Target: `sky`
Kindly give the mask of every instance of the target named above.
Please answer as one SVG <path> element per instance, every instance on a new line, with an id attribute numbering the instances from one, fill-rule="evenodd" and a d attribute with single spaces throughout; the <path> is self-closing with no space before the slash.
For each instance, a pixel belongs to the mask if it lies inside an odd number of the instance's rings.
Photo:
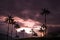
<path id="1" fill-rule="evenodd" d="M 0 0 L 0 17 L 3 16 L 11 15 L 15 17 L 22 18 L 20 19 L 26 20 L 30 19 L 36 21 L 37 21 L 42 24 L 44 23 L 44 16 L 43 16 L 40 14 L 42 10 L 42 8 L 47 8 L 50 12 L 49 16 L 48 14 L 47 17 L 47 24 L 50 26 L 55 27 L 53 28 L 49 27 L 48 26 L 49 30 L 48 28 L 49 32 L 51 29 L 56 31 L 57 30 L 58 30 L 58 27 L 60 27 L 60 17 L 59 19 L 60 15 L 60 0 Z M 57 27 L 55 30 L 54 28 L 56 27 Z M 0 25 L 1 25 L 1 24 L 0 23 Z"/>
<path id="2" fill-rule="evenodd" d="M 0 0 L 0 15 L 7 15 L 12 14 L 12 15 L 20 17 L 25 19 L 28 18 L 29 18 L 40 21 L 40 22 L 44 22 L 42 21 L 43 19 L 41 15 L 40 15 L 42 7 L 43 8 L 48 8 L 48 10 L 52 13 L 47 16 L 47 23 L 51 24 L 55 24 L 59 25 L 60 24 L 59 20 L 60 20 L 59 18 L 60 14 L 59 15 L 60 11 L 60 4 L 59 6 L 60 2 L 59 0 L 55 1 L 57 0 Z M 37 15 L 38 15 L 38 16 L 37 17 Z"/>

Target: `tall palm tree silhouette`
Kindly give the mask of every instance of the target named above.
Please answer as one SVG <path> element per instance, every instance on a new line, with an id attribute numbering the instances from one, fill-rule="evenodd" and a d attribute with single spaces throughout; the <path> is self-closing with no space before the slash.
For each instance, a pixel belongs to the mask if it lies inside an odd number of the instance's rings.
<path id="1" fill-rule="evenodd" d="M 49 13 L 50 15 L 50 11 L 45 8 L 43 8 L 42 11 L 41 15 L 44 15 L 45 17 L 45 21 L 44 19 L 45 22 L 45 26 L 46 24 L 46 17 Z"/>
<path id="2" fill-rule="evenodd" d="M 43 8 L 42 11 L 41 15 L 44 15 L 45 17 L 44 22 L 45 20 L 45 23 L 40 27 L 47 29 L 46 23 L 46 17 L 49 13 L 50 15 L 50 11 L 45 8 Z M 46 34 L 46 30 L 44 30 L 45 32 Z M 42 30 L 42 29 L 41 28 L 41 30 Z"/>
<path id="3" fill-rule="evenodd" d="M 15 24 L 14 28 L 16 28 L 16 29 L 21 27 L 17 24 Z M 19 38 L 19 36 L 17 34 L 17 29 L 16 32 L 16 36 L 14 37 Z"/>
<path id="4" fill-rule="evenodd" d="M 13 26 L 14 21 L 13 17 L 8 15 L 8 16 L 5 20 L 6 23 L 7 21 L 8 25 L 7 36 L 7 40 L 8 40 L 9 30 L 9 24 L 12 24 Z M 11 38 L 12 40 L 12 35 L 13 29 L 12 27 L 11 34 Z"/>

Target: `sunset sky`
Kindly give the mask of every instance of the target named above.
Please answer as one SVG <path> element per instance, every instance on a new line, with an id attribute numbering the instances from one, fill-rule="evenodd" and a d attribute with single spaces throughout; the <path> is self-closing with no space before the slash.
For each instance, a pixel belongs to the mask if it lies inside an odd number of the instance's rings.
<path id="1" fill-rule="evenodd" d="M 60 29 L 60 0 L 0 0 L 0 33 L 4 33 L 4 32 L 7 32 L 5 30 L 7 30 L 7 25 L 3 22 L 5 17 L 7 17 L 8 15 L 12 15 L 14 17 L 14 19 L 18 24 L 21 25 L 21 27 L 25 27 L 26 25 L 30 27 L 33 27 L 33 25 L 36 25 L 36 26 L 38 25 L 41 26 L 44 23 L 44 16 L 41 15 L 40 13 L 42 12 L 42 8 L 47 8 L 50 11 L 50 14 L 49 15 L 47 15 L 47 25 L 48 25 L 48 32 L 57 32 L 58 31 L 60 32 L 59 28 Z M 28 33 L 27 35 L 29 35 Z M 1 21 L 2 21 L 2 24 Z M 10 25 L 10 26 L 12 26 Z M 51 30 L 53 30 L 51 31 Z M 11 28 L 11 27 L 10 27 Z M 4 30 L 3 29 L 4 29 Z"/>

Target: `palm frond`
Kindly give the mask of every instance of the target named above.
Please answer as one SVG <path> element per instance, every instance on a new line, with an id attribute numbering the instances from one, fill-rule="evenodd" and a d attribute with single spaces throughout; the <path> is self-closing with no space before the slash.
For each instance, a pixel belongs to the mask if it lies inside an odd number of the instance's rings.
<path id="1" fill-rule="evenodd" d="M 11 19 L 14 17 L 8 15 L 8 18 Z"/>
<path id="2" fill-rule="evenodd" d="M 13 24 L 14 22 L 14 20 L 12 16 L 8 16 L 5 20 L 5 22 L 10 23 L 8 24 Z"/>
<path id="3" fill-rule="evenodd" d="M 43 8 L 42 11 L 41 15 L 47 14 L 45 15 L 47 15 L 51 12 L 45 8 Z"/>
<path id="4" fill-rule="evenodd" d="M 47 28 L 47 27 L 44 23 L 41 27 L 45 28 L 46 30 Z"/>
<path id="5" fill-rule="evenodd" d="M 21 27 L 17 24 L 16 23 L 14 27 L 16 28 L 20 28 Z"/>
<path id="6" fill-rule="evenodd" d="M 40 32 L 44 32 L 44 29 L 43 31 L 41 27 L 39 31 Z"/>

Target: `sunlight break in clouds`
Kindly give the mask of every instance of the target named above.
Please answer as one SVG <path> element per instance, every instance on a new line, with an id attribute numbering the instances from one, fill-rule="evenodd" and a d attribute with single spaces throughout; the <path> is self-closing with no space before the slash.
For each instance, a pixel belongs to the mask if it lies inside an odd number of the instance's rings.
<path id="1" fill-rule="evenodd" d="M 25 20 L 18 17 L 14 17 L 15 21 L 18 22 L 22 23 L 23 24 L 22 27 L 24 24 L 24 27 L 37 27 L 35 26 L 42 24 L 39 22 L 34 20 L 28 19 Z"/>
<path id="2" fill-rule="evenodd" d="M 32 32 L 31 33 L 31 28 L 27 28 L 23 27 L 25 28 L 22 27 L 17 29 L 16 28 L 17 32 L 21 32 L 21 30 L 25 30 L 26 33 L 31 34 Z"/>

